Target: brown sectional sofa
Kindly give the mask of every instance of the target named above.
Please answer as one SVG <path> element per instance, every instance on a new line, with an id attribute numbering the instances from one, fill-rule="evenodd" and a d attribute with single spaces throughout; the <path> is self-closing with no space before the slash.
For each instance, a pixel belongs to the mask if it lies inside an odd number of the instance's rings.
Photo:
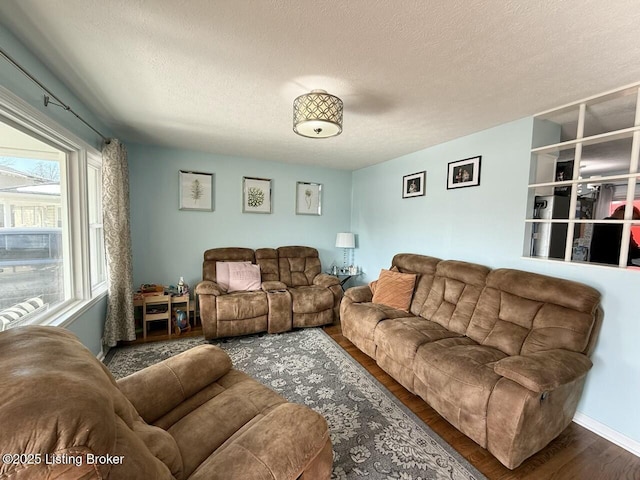
<path id="1" fill-rule="evenodd" d="M 307 407 L 289 403 L 282 397 L 231 366 L 231 361 L 224 351 L 212 345 L 201 345 L 115 382 L 108 369 L 69 332 L 59 327 L 25 326 L 0 333 L 0 384 L 3 390 L 0 411 L 0 451 L 19 456 L 0 460 L 0 477 L 15 480 L 54 478 L 70 480 L 107 479 L 128 480 L 277 479 L 328 480 L 331 476 L 333 456 L 327 425 L 323 417 Z"/>
<path id="2" fill-rule="evenodd" d="M 599 293 L 591 287 L 575 282 L 512 269 L 491 269 L 476 264 L 412 254 L 397 254 L 391 264 L 401 272 L 418 274 L 408 312 L 372 303 L 373 295 L 368 285 L 348 289 L 341 304 L 342 333 L 407 389 L 421 397 L 457 428 L 489 451 L 508 468 L 515 468 L 558 436 L 571 422 L 583 389 L 586 375 L 592 364 L 590 359 L 602 321 Z"/>
<path id="3" fill-rule="evenodd" d="M 280 333 L 296 328 L 324 325 L 337 322 L 343 292 L 338 278 L 321 272 L 321 265 L 316 248 L 302 246 L 289 246 L 277 248 L 262 248 L 254 250 L 247 248 L 217 248 L 204 251 L 203 280 L 197 285 L 195 291 L 198 296 L 204 335 L 207 339 L 251 334 L 263 332 Z M 260 290 L 233 292 L 229 293 L 217 283 L 216 262 L 248 262 L 259 265 L 262 284 Z"/>

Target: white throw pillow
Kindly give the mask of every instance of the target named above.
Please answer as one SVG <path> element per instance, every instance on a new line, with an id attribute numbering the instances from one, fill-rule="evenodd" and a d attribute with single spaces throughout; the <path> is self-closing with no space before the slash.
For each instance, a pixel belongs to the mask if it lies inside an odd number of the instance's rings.
<path id="1" fill-rule="evenodd" d="M 261 277 L 259 265 L 252 264 L 229 263 L 229 285 L 228 292 L 241 291 L 246 291 L 259 290 L 261 287 Z"/>
<path id="2" fill-rule="evenodd" d="M 251 261 L 237 262 L 221 262 L 217 261 L 216 264 L 216 283 L 225 290 L 229 290 L 229 264 L 251 264 Z"/>

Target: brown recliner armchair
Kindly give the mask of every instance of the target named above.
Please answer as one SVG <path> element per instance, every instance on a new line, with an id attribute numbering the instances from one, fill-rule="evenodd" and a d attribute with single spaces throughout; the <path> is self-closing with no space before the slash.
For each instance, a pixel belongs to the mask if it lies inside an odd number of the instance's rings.
<path id="1" fill-rule="evenodd" d="M 0 409 L 0 450 L 5 454 L 0 461 L 0 477 L 14 480 L 43 479 L 191 480 L 234 479 L 330 479 L 332 467 L 332 449 L 326 422 L 322 416 L 305 406 L 289 403 L 279 395 L 232 367 L 228 354 L 214 345 L 201 345 L 115 382 L 106 367 L 69 332 L 59 327 L 26 326 L 0 333 L 0 385 L 3 389 Z"/>
<path id="2" fill-rule="evenodd" d="M 289 246 L 290 247 L 252 249 L 235 247 L 210 249 L 204 252 L 203 281 L 196 286 L 204 335 L 208 339 L 253 334 L 262 332 L 279 333 L 295 328 L 331 324 L 338 320 L 342 290 L 338 277 L 321 273 L 321 266 L 317 250 L 311 247 Z M 217 270 L 218 262 L 246 262 L 260 266 L 261 283 L 260 290 L 228 292 L 221 284 Z"/>

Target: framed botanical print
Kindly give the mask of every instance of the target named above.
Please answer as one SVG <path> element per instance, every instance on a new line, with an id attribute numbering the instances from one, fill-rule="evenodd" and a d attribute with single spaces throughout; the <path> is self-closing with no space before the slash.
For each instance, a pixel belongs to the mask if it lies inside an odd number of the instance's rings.
<path id="1" fill-rule="evenodd" d="M 213 174 L 209 173 L 186 171 L 179 171 L 179 210 L 204 211 L 213 211 Z"/>
<path id="2" fill-rule="evenodd" d="M 321 215 L 321 202 L 322 184 L 297 181 L 296 186 L 296 202 L 295 213 L 299 215 Z"/>
<path id="3" fill-rule="evenodd" d="M 243 213 L 271 213 L 271 179 L 248 177 L 243 177 Z"/>

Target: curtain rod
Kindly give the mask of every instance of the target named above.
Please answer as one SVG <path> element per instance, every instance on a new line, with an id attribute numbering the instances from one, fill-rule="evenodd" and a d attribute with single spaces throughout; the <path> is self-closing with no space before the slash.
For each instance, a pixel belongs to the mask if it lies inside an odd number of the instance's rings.
<path id="1" fill-rule="evenodd" d="M 49 95 L 44 95 L 44 104 L 46 108 L 50 104 L 58 106 L 71 113 L 89 128 L 102 138 L 107 144 L 111 141 L 97 130 L 85 120 L 69 106 L 65 103 L 19 64 L 0 47 L 0 54 L 19 71 L 33 82 L 45 92 Z M 59 104 L 49 101 L 50 96 L 59 102 Z"/>

